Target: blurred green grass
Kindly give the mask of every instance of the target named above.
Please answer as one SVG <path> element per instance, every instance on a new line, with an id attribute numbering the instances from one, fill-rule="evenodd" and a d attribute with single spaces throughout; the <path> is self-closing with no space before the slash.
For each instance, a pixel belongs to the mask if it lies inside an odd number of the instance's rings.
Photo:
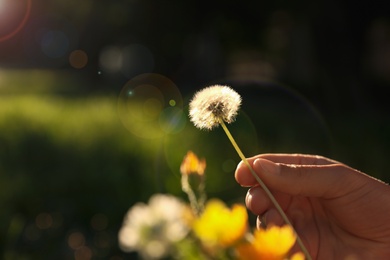
<path id="1" fill-rule="evenodd" d="M 78 230 L 84 234 L 86 240 L 93 240 L 104 232 L 105 240 L 103 247 L 93 246 L 93 241 L 85 242 L 102 256 L 121 254 L 116 243 L 116 234 L 126 210 L 134 203 L 148 198 L 154 188 L 148 188 L 150 176 L 141 173 L 154 171 L 146 156 L 152 152 L 152 146 L 142 145 L 123 128 L 116 113 L 116 97 L 61 98 L 57 96 L 41 95 L 8 95 L 0 97 L 0 206 L 2 210 L 0 228 L 1 232 L 0 245 L 4 252 L 3 259 L 66 259 L 66 256 L 73 257 L 72 249 L 66 246 L 69 234 Z M 90 220 L 97 214 L 102 214 L 107 220 L 107 226 L 102 230 L 94 230 Z M 37 226 L 37 217 L 43 213 L 49 214 L 49 227 L 41 229 Z"/>

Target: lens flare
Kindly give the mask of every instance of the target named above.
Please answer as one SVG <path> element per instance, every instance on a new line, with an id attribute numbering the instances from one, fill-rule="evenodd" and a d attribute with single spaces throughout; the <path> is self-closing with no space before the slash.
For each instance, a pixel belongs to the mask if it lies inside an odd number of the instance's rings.
<path id="1" fill-rule="evenodd" d="M 182 109 L 183 103 L 181 93 L 173 82 L 164 76 L 152 73 L 146 73 L 135 77 L 127 82 L 120 93 L 118 104 L 118 110 L 119 116 L 124 126 L 133 134 L 138 137 L 150 139 L 162 137 L 168 134 L 174 134 L 180 132 L 184 127 L 186 120 L 186 116 Z"/>
<path id="2" fill-rule="evenodd" d="M 5 41 L 15 36 L 25 25 L 30 15 L 32 2 L 31 0 L 22 1 L 6 0 L 0 0 L 0 42 Z"/>

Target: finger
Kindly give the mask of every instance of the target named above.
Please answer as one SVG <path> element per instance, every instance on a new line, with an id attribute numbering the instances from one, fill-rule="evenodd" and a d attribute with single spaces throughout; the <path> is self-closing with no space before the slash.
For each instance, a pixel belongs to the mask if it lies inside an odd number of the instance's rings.
<path id="1" fill-rule="evenodd" d="M 259 215 L 256 220 L 256 227 L 259 229 L 265 228 L 272 225 L 281 226 L 285 225 L 285 222 L 281 216 L 275 208 L 271 208 L 262 215 Z"/>
<path id="2" fill-rule="evenodd" d="M 338 162 L 321 156 L 315 155 L 293 154 L 262 154 L 247 159 L 247 161 L 252 168 L 255 160 L 260 159 L 265 159 L 277 163 L 289 164 L 298 165 L 322 165 L 341 164 Z M 247 187 L 253 186 L 257 183 L 245 162 L 241 161 L 238 165 L 235 174 L 236 181 L 241 185 Z"/>
<path id="3" fill-rule="evenodd" d="M 336 164 L 340 163 L 336 161 L 322 156 L 317 155 L 301 154 L 261 154 L 247 159 L 252 163 L 257 159 L 266 159 L 272 161 L 276 163 L 292 164 L 303 165 L 323 165 Z"/>
<path id="4" fill-rule="evenodd" d="M 238 164 L 238 165 L 235 172 L 235 178 L 238 183 L 242 186 L 245 187 L 249 187 L 253 186 L 257 184 L 257 182 L 255 178 L 252 174 L 250 170 L 246 164 L 242 161 Z M 253 159 L 252 161 L 248 161 L 252 168 L 253 166 Z"/>
<path id="5" fill-rule="evenodd" d="M 366 182 L 360 178 L 356 178 L 357 171 L 350 168 L 342 164 L 314 165 L 301 165 L 277 163 L 261 158 L 255 160 L 252 164 L 253 169 L 257 175 L 261 178 L 268 187 L 276 191 L 284 192 L 293 195 L 299 195 L 321 197 L 337 197 L 361 186 Z M 237 182 L 244 186 L 253 186 L 258 184 L 249 169 L 244 163 L 240 163 L 236 171 L 235 175 Z"/>
<path id="6" fill-rule="evenodd" d="M 261 215 L 271 206 L 271 202 L 267 195 L 266 194 L 263 189 L 258 186 L 257 186 L 250 188 L 247 193 L 245 202 L 247 207 L 253 214 L 257 215 Z"/>
<path id="7" fill-rule="evenodd" d="M 270 208 L 269 210 L 265 212 L 262 216 L 262 220 L 263 220 L 265 226 L 275 225 L 278 226 L 282 226 L 286 223 L 285 222 L 278 211 L 274 208 Z"/>
<path id="8" fill-rule="evenodd" d="M 316 165 L 296 165 L 276 163 L 265 159 L 256 159 L 253 164 L 253 169 L 270 189 L 287 193 L 291 195 L 298 195 L 318 197 L 328 198 L 332 198 L 340 196 L 365 184 L 361 177 L 356 178 L 357 171 L 350 168 L 342 164 Z M 248 173 L 239 175 L 239 179 L 245 176 L 248 180 Z"/>
<path id="9" fill-rule="evenodd" d="M 256 215 L 261 215 L 272 207 L 274 207 L 274 206 L 269 197 L 263 189 L 259 186 L 254 186 L 248 190 L 245 202 L 247 207 L 250 211 Z M 275 191 L 271 191 L 271 192 L 276 200 L 283 210 L 286 210 L 291 201 L 291 196 L 286 194 L 282 192 Z"/>

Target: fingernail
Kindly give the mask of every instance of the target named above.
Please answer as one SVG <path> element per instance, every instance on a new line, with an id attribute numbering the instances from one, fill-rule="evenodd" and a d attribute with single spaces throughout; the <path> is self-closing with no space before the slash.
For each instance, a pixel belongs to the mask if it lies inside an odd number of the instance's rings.
<path id="1" fill-rule="evenodd" d="M 253 165 L 255 169 L 268 173 L 279 174 L 280 172 L 280 166 L 277 164 L 271 161 L 264 159 L 256 159 Z"/>

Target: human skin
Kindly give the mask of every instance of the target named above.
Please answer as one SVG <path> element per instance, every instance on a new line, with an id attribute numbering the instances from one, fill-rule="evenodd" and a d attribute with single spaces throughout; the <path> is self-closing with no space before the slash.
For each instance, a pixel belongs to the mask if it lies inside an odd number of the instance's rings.
<path id="1" fill-rule="evenodd" d="M 262 154 L 247 159 L 250 165 L 271 191 L 288 217 L 313 259 L 390 259 L 390 186 L 342 163 L 323 157 L 315 155 L 289 154 Z M 241 162 L 236 169 L 235 178 L 241 186 L 250 187 L 246 197 L 246 206 L 255 214 L 259 216 L 257 223 L 258 228 L 264 225 L 284 225 L 283 220 L 264 191 L 257 183 L 245 163 Z"/>

